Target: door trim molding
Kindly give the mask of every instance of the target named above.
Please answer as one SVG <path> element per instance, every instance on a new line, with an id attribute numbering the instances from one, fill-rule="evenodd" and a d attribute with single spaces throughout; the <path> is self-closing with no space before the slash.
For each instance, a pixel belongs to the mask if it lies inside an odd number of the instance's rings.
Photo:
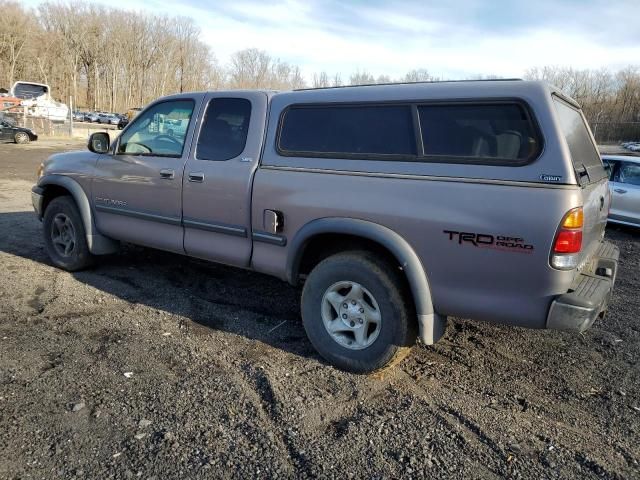
<path id="1" fill-rule="evenodd" d="M 171 225 L 180 226 L 182 223 L 180 217 L 171 217 L 150 213 L 119 207 L 114 207 L 102 205 L 96 203 L 95 206 L 96 211 L 127 216 L 144 220 L 157 222 Z"/>
<path id="2" fill-rule="evenodd" d="M 269 233 L 267 232 L 256 231 L 252 233 L 252 238 L 254 241 L 266 243 L 275 245 L 283 247 L 286 246 L 287 241 L 286 237 Z"/>
<path id="3" fill-rule="evenodd" d="M 247 229 L 241 226 L 219 223 L 204 222 L 197 220 L 186 218 L 182 221 L 184 227 L 208 231 L 246 238 L 247 236 Z"/>
<path id="4" fill-rule="evenodd" d="M 188 218 L 182 219 L 178 217 L 173 217 L 160 215 L 126 208 L 109 206 L 99 204 L 95 204 L 96 211 L 126 216 L 143 220 L 151 221 L 201 230 L 247 238 L 247 230 L 244 226 L 219 223 L 204 222 L 197 220 Z"/>

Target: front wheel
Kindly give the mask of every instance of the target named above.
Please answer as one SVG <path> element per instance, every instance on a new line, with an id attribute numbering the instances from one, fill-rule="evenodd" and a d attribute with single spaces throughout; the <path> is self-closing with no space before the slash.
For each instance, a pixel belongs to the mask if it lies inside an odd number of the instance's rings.
<path id="1" fill-rule="evenodd" d="M 30 139 L 29 135 L 27 133 L 23 132 L 18 132 L 17 134 L 16 132 L 14 139 L 16 144 L 25 144 L 29 143 Z"/>
<path id="2" fill-rule="evenodd" d="M 357 251 L 342 253 L 329 257 L 318 264 L 309 275 L 305 283 L 302 295 L 302 315 L 304 327 L 311 342 L 319 353 L 328 361 L 339 368 L 356 373 L 369 373 L 393 365 L 404 358 L 416 340 L 416 320 L 400 272 L 392 265 L 367 252 Z"/>
<path id="3" fill-rule="evenodd" d="M 68 271 L 75 271 L 83 269 L 93 264 L 94 257 L 89 250 L 86 239 L 86 234 L 80 214 L 72 197 L 62 196 L 52 200 L 46 208 L 43 221 L 45 248 L 51 260 L 56 266 Z"/>

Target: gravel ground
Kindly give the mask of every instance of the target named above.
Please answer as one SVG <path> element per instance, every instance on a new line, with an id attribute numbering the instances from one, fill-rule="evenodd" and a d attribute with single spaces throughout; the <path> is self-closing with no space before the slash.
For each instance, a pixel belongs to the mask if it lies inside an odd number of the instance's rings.
<path id="1" fill-rule="evenodd" d="M 640 230 L 609 228 L 607 236 L 621 248 L 620 272 L 609 315 L 584 334 L 526 330 L 452 318 L 445 338 L 434 347 L 417 347 L 401 365 L 374 376 L 359 376 L 335 370 L 318 357 L 307 340 L 299 318 L 299 291 L 274 278 L 129 245 L 120 254 L 107 257 L 94 270 L 72 274 L 52 268 L 44 252 L 40 224 L 31 211 L 29 192 L 38 163 L 51 153 L 77 146 L 63 142 L 42 142 L 30 146 L 0 145 L 0 385 L 0 478 L 142 478 L 147 479 L 223 477 L 338 478 L 640 478 L 640 355 L 639 296 Z"/>

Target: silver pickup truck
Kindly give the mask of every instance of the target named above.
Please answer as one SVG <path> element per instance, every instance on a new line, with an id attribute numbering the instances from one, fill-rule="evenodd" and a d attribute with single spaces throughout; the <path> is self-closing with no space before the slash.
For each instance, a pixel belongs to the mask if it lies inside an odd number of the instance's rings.
<path id="1" fill-rule="evenodd" d="M 159 99 L 145 108 L 113 142 L 105 132 L 92 134 L 86 151 L 54 155 L 42 165 L 32 193 L 34 209 L 43 221 L 45 246 L 53 264 L 72 272 L 93 264 L 96 256 L 113 253 L 123 241 L 266 273 L 303 287 L 301 303 L 302 320 L 309 339 L 322 356 L 337 367 L 356 372 L 371 372 L 399 361 L 419 337 L 426 345 L 436 342 L 444 332 L 447 315 L 526 327 L 583 331 L 605 313 L 616 275 L 618 248 L 603 240 L 610 200 L 607 177 L 592 136 L 577 103 L 546 83 L 513 80 L 424 83 L 317 89 L 278 93 L 269 91 L 222 91 L 180 94 Z"/>

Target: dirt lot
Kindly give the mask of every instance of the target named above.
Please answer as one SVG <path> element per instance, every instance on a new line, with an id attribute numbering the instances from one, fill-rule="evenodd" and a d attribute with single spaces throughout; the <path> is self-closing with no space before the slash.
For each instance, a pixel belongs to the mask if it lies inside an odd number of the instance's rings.
<path id="1" fill-rule="evenodd" d="M 323 363 L 306 339 L 299 317 L 298 291 L 277 279 L 146 249 L 127 247 L 119 254 L 105 258 L 96 269 L 71 275 L 51 267 L 44 253 L 39 223 L 31 211 L 29 192 L 38 163 L 49 154 L 74 145 L 43 142 L 26 147 L 0 143 L 0 392 L 0 478 L 201 478 L 205 477 L 358 478 L 640 478 L 640 323 L 640 230 L 611 228 L 607 236 L 621 247 L 621 266 L 610 314 L 584 335 L 547 331 L 531 331 L 452 318 L 445 338 L 435 347 L 419 347 L 399 366 L 374 377 L 342 373 Z"/>

